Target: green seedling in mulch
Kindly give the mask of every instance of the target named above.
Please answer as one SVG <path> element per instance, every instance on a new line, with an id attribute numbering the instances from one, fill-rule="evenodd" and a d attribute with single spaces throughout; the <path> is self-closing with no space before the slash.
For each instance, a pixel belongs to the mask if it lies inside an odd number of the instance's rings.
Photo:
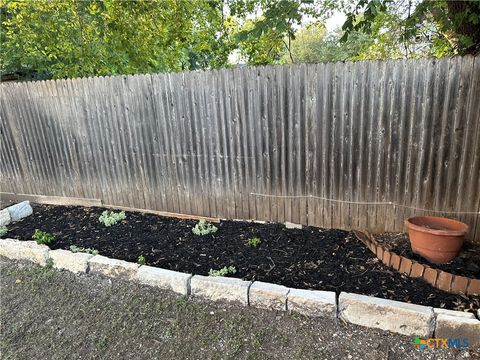
<path id="1" fill-rule="evenodd" d="M 201 219 L 195 226 L 192 230 L 193 234 L 200 236 L 207 235 L 213 233 L 215 233 L 218 229 L 217 227 L 203 219 Z"/>
<path id="2" fill-rule="evenodd" d="M 142 255 L 140 255 L 137 260 L 138 264 L 143 265 L 147 264 L 146 263 L 146 258 Z"/>
<path id="3" fill-rule="evenodd" d="M 98 220 L 107 227 L 114 225 L 118 222 L 127 218 L 124 211 L 116 212 L 105 210 L 101 215 Z"/>
<path id="4" fill-rule="evenodd" d="M 230 266 L 226 267 L 226 266 L 219 270 L 216 270 L 210 269 L 208 275 L 214 277 L 222 277 L 230 274 L 234 274 L 236 273 L 236 269 L 234 266 Z"/>
<path id="5" fill-rule="evenodd" d="M 246 244 L 251 247 L 256 248 L 261 244 L 261 239 L 257 237 L 249 238 Z"/>
<path id="6" fill-rule="evenodd" d="M 98 251 L 96 249 L 92 248 L 85 248 L 74 245 L 71 245 L 70 247 L 70 251 L 73 253 L 85 253 L 95 255 L 99 254 L 98 253 Z"/>
<path id="7" fill-rule="evenodd" d="M 5 226 L 0 226 L 0 236 L 3 236 L 7 234 L 8 230 L 9 229 Z"/>
<path id="8" fill-rule="evenodd" d="M 32 237 L 37 243 L 38 244 L 43 244 L 48 245 L 54 242 L 55 241 L 55 237 L 51 234 L 47 232 L 42 231 L 38 229 L 36 229 L 35 232 Z"/>

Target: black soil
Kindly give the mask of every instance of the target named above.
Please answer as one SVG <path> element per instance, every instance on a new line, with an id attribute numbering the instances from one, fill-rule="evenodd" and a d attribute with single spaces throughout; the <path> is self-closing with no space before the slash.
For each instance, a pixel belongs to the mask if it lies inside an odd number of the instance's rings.
<path id="1" fill-rule="evenodd" d="M 34 205 L 34 214 L 21 221 L 9 226 L 8 237 L 23 240 L 30 240 L 35 229 L 53 233 L 57 241 L 49 247 L 53 249 L 69 249 L 71 245 L 97 249 L 101 255 L 136 262 L 140 254 L 145 257 L 148 265 L 195 274 L 207 275 L 210 270 L 232 265 L 237 269 L 235 277 L 251 280 L 259 280 L 297 288 L 352 292 L 384 298 L 458 310 L 474 310 L 480 307 L 480 297 L 468 297 L 449 294 L 434 288 L 421 280 L 408 278 L 384 266 L 351 232 L 334 229 L 327 230 L 311 227 L 301 229 L 286 229 L 284 225 L 226 221 L 219 222 L 217 233 L 201 236 L 193 235 L 192 228 L 197 221 L 165 217 L 150 214 L 127 212 L 126 220 L 108 228 L 97 220 L 104 209 L 64 206 Z M 256 249 L 246 245 L 247 239 L 258 236 L 262 242 Z"/>
<path id="2" fill-rule="evenodd" d="M 457 257 L 452 261 L 446 264 L 435 264 L 412 252 L 407 233 L 386 233 L 375 235 L 375 238 L 387 248 L 400 255 L 437 269 L 445 271 L 456 275 L 469 277 L 470 278 L 480 279 L 480 246 L 467 243 L 464 243 L 463 247 Z"/>

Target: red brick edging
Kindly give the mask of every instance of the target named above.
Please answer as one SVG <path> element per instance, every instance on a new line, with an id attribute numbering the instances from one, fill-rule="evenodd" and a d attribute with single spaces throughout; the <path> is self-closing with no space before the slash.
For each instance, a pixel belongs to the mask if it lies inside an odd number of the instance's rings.
<path id="1" fill-rule="evenodd" d="M 368 247 L 373 254 L 386 265 L 412 278 L 421 278 L 434 287 L 447 292 L 457 294 L 480 295 L 480 279 L 476 279 L 455 275 L 441 270 L 435 269 L 429 266 L 396 254 L 386 249 L 380 244 L 375 239 L 371 234 L 366 231 L 353 231 L 357 238 Z"/>

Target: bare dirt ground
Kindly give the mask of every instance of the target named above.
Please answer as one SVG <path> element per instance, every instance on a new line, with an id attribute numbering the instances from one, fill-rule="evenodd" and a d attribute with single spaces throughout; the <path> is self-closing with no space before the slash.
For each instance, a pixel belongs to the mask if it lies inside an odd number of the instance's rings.
<path id="1" fill-rule="evenodd" d="M 433 349 L 420 351 L 411 346 L 413 338 L 345 324 L 333 320 L 308 318 L 233 305 L 206 302 L 180 297 L 154 288 L 88 275 L 74 275 L 70 273 L 7 260 L 0 257 L 0 308 L 1 312 L 0 359 L 230 359 L 459 359 L 480 357 L 478 350 Z"/>

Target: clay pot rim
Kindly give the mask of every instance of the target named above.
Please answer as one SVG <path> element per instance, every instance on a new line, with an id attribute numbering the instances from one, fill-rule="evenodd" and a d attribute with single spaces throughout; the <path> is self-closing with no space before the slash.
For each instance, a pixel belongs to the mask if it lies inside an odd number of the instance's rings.
<path id="1" fill-rule="evenodd" d="M 465 236 L 468 231 L 469 227 L 468 225 L 460 221 L 448 218 L 443 217 L 425 216 L 414 216 L 405 220 L 405 224 L 407 228 L 418 231 L 435 235 L 450 236 Z M 442 221 L 448 220 L 450 222 L 456 223 L 463 230 L 443 230 L 433 229 L 417 225 L 411 222 L 412 219 L 420 219 L 418 218 L 432 219 L 436 219 Z"/>

